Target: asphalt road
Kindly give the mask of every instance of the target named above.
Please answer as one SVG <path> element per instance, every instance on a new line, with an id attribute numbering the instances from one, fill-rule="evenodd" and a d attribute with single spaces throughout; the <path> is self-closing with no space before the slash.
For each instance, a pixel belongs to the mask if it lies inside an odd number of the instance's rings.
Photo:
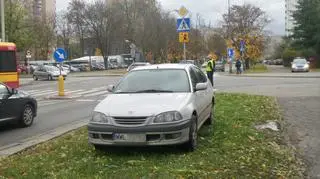
<path id="1" fill-rule="evenodd" d="M 106 85 L 113 84 L 121 78 L 119 77 L 89 77 L 85 78 L 68 78 L 65 84 L 66 91 L 74 95 L 81 95 L 82 97 L 70 100 L 46 100 L 45 97 L 52 95 L 57 94 L 57 81 L 36 81 L 29 85 L 22 86 L 21 89 L 30 93 L 38 99 L 38 115 L 35 119 L 34 124 L 28 128 L 18 128 L 13 125 L 4 125 L 0 126 L 0 148 L 7 145 L 14 145 L 27 138 L 47 132 L 61 126 L 79 121 L 89 120 L 90 114 L 97 103 L 107 95 Z"/>
<path id="2" fill-rule="evenodd" d="M 215 78 L 215 86 L 218 91 L 245 93 L 261 95 L 276 96 L 283 110 L 284 117 L 288 122 L 288 131 L 292 144 L 299 148 L 307 160 L 310 167 L 309 175 L 315 177 L 320 177 L 319 170 L 320 172 L 320 150 L 320 135 L 319 131 L 320 125 L 319 121 L 320 117 L 320 78 L 286 78 L 264 77 L 249 77 L 225 76 L 217 74 Z M 35 136 L 65 125 L 89 120 L 90 115 L 93 109 L 107 94 L 106 88 L 108 84 L 113 84 L 121 78 L 119 77 L 84 77 L 80 78 L 74 77 L 69 77 L 66 82 L 65 87 L 67 92 L 75 95 L 79 95 L 82 97 L 71 100 L 45 100 L 44 97 L 57 93 L 57 81 L 40 81 L 32 82 L 31 85 L 23 86 L 22 89 L 31 93 L 38 99 L 39 105 L 39 110 L 38 115 L 33 126 L 29 128 L 17 128 L 14 126 L 4 126 L 0 127 L 0 147 L 7 145 L 14 145 L 30 137 Z"/>

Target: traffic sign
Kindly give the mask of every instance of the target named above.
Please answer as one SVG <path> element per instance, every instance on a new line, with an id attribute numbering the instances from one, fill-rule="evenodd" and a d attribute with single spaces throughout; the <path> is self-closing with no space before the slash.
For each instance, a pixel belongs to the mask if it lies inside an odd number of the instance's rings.
<path id="1" fill-rule="evenodd" d="M 181 19 L 177 19 L 177 31 L 180 32 L 190 32 L 190 18 L 179 18 Z"/>
<path id="2" fill-rule="evenodd" d="M 178 14 L 182 17 L 184 17 L 190 12 L 183 6 L 182 5 L 178 11 Z"/>
<path id="3" fill-rule="evenodd" d="M 33 56 L 31 56 L 31 51 L 29 49 L 26 54 L 26 58 L 29 59 Z"/>
<path id="4" fill-rule="evenodd" d="M 245 51 L 245 42 L 246 41 L 242 40 L 240 42 L 240 51 L 243 52 Z"/>
<path id="5" fill-rule="evenodd" d="M 179 42 L 182 43 L 188 43 L 189 41 L 189 33 L 187 32 L 180 32 L 179 35 Z"/>
<path id="6" fill-rule="evenodd" d="M 64 61 L 65 59 L 66 61 L 67 55 L 64 49 L 60 48 L 59 48 L 55 50 L 54 54 L 54 58 L 56 61 L 60 63 Z"/>
<path id="7" fill-rule="evenodd" d="M 234 54 L 234 49 L 232 48 L 228 48 L 228 56 L 229 58 L 233 58 Z"/>

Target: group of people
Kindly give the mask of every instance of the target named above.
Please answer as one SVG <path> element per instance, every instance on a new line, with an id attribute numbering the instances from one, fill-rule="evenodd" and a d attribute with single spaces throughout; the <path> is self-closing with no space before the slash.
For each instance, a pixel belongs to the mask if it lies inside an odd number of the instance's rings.
<path id="1" fill-rule="evenodd" d="M 214 85 L 213 78 L 215 70 L 215 64 L 216 66 L 214 58 L 212 56 L 208 56 L 208 62 L 207 60 L 206 70 L 207 76 L 212 85 L 213 87 Z M 240 59 L 237 59 L 237 60 L 235 65 L 237 70 L 237 74 L 241 74 L 242 72 L 242 68 L 241 70 L 242 63 Z"/>

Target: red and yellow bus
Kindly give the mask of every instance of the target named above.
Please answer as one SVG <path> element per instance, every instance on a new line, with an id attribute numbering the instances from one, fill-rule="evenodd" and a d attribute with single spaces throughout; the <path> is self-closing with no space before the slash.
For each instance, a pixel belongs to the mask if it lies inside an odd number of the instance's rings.
<path id="1" fill-rule="evenodd" d="M 4 42 L 0 42 L 0 82 L 2 82 L 6 84 L 10 87 L 14 88 L 18 88 L 19 86 L 19 79 L 17 67 L 16 49 L 16 45 L 13 43 Z"/>

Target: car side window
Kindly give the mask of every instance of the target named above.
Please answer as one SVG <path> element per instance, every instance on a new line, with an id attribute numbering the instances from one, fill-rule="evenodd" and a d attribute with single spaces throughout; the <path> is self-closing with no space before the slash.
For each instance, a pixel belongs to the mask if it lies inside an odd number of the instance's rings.
<path id="1" fill-rule="evenodd" d="M 190 68 L 189 71 L 192 83 L 193 88 L 195 89 L 196 88 L 196 84 L 199 83 L 199 80 L 194 69 L 192 68 Z"/>
<path id="2" fill-rule="evenodd" d="M 202 83 L 206 83 L 207 82 L 207 78 L 205 74 L 201 71 L 202 70 L 197 67 L 193 67 L 195 71 L 199 82 Z"/>
<path id="3" fill-rule="evenodd" d="M 8 95 L 8 90 L 6 86 L 2 84 L 0 84 L 0 99 L 3 99 L 4 96 Z"/>

